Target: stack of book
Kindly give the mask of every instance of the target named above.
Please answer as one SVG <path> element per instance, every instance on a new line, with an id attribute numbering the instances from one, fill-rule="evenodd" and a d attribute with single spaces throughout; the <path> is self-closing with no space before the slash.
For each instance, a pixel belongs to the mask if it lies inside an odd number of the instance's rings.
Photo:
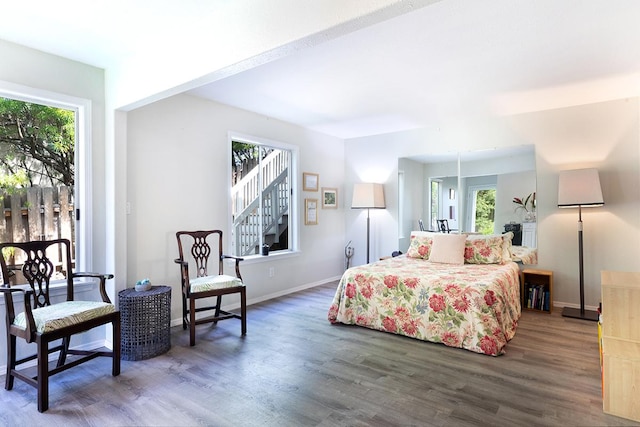
<path id="1" fill-rule="evenodd" d="M 524 288 L 526 293 L 525 296 L 526 307 L 530 309 L 534 309 L 546 311 L 549 311 L 550 303 L 550 292 L 545 286 L 541 285 L 531 285 L 526 283 Z"/>

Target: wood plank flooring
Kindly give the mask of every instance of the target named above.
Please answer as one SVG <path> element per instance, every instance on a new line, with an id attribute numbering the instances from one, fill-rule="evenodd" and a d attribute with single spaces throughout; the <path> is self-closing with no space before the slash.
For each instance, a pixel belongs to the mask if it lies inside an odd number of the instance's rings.
<path id="1" fill-rule="evenodd" d="M 143 361 L 122 361 L 122 375 L 112 378 L 109 359 L 95 360 L 53 377 L 50 383 L 50 409 L 44 414 L 37 413 L 34 389 L 17 380 L 13 391 L 0 390 L 0 424 L 11 426 L 192 426 L 201 425 L 224 426 L 630 426 L 638 423 L 604 414 L 602 408 L 596 323 L 562 318 L 558 312 L 551 315 L 524 311 L 515 338 L 507 345 L 507 355 L 491 357 L 358 327 L 329 324 L 326 314 L 337 284 L 331 283 L 308 290 L 248 307 L 248 334 L 241 338 L 239 320 L 222 321 L 217 327 L 199 326 L 196 347 L 188 347 L 188 333 L 180 327 L 172 329 L 172 348 L 167 354 Z"/>

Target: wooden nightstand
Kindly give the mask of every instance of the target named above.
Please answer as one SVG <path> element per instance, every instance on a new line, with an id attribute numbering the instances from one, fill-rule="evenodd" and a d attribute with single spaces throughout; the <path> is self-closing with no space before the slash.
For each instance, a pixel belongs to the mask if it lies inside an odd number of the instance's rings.
<path id="1" fill-rule="evenodd" d="M 521 273 L 521 282 L 520 284 L 522 309 L 547 313 L 551 313 L 553 308 L 553 272 L 547 270 L 525 269 Z"/>

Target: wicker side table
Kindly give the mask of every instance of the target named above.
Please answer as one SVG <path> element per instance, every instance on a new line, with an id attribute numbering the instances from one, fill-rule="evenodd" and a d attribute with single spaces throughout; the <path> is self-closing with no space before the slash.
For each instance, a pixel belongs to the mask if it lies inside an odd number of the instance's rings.
<path id="1" fill-rule="evenodd" d="M 170 349 L 170 338 L 171 286 L 153 286 L 149 291 L 137 291 L 132 288 L 119 291 L 119 307 L 121 315 L 121 360 L 141 360 L 153 357 L 164 353 Z"/>

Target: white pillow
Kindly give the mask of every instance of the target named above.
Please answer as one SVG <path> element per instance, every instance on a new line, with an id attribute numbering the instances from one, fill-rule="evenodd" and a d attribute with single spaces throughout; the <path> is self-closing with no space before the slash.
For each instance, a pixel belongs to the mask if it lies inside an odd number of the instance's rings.
<path id="1" fill-rule="evenodd" d="M 429 258 L 430 262 L 440 263 L 462 265 L 464 264 L 464 258 L 466 235 L 458 234 L 441 234 L 435 233 L 433 236 L 433 244 Z"/>
<path id="2" fill-rule="evenodd" d="M 502 233 L 503 239 L 503 262 L 513 261 L 512 248 L 512 240 L 514 236 L 514 233 L 510 231 L 503 234 Z"/>

